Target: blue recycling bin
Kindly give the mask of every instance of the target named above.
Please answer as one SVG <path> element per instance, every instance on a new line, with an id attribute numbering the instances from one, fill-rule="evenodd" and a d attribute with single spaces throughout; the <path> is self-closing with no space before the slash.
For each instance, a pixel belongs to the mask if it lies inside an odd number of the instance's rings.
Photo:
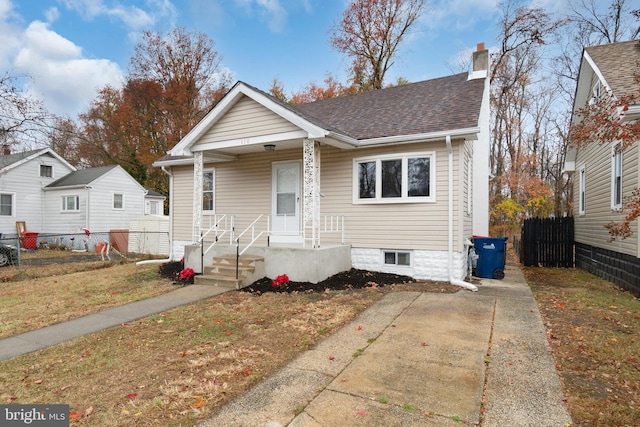
<path id="1" fill-rule="evenodd" d="M 507 237 L 474 237 L 474 248 L 478 256 L 475 272 L 475 276 L 481 278 L 504 279 L 504 272 L 506 256 L 506 245 Z"/>

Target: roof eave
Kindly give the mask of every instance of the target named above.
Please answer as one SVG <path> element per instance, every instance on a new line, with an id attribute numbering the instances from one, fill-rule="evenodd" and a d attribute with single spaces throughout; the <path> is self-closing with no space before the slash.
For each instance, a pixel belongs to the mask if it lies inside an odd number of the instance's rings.
<path id="1" fill-rule="evenodd" d="M 400 144 L 420 142 L 425 142 L 442 140 L 449 136 L 453 138 L 462 138 L 470 140 L 474 140 L 478 138 L 478 135 L 481 131 L 480 127 L 474 127 L 470 128 L 466 128 L 409 135 L 401 135 L 386 137 L 358 140 L 358 146 L 363 147 L 391 144 Z"/>

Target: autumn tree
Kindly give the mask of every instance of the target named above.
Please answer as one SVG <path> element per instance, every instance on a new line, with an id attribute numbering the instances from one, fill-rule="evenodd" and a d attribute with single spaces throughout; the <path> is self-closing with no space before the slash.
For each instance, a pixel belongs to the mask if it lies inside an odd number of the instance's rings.
<path id="1" fill-rule="evenodd" d="M 501 6 L 499 49 L 492 54 L 492 64 L 490 76 L 491 86 L 490 98 L 492 110 L 491 127 L 490 165 L 493 178 L 490 189 L 491 205 L 490 226 L 495 233 L 498 226 L 505 227 L 504 220 L 514 221 L 508 228 L 513 231 L 518 229 L 521 221 L 525 216 L 547 215 L 552 210 L 549 186 L 545 181 L 547 159 L 550 155 L 547 149 L 548 136 L 546 130 L 550 126 L 548 120 L 553 100 L 553 87 L 548 87 L 542 73 L 543 47 L 553 41 L 554 32 L 561 26 L 562 22 L 554 20 L 544 9 L 519 5 L 517 1 L 504 1 Z M 506 207 L 510 207 L 510 216 L 504 213 Z"/>
<path id="2" fill-rule="evenodd" d="M 393 66 L 400 44 L 426 7 L 426 0 L 350 0 L 340 22 L 334 28 L 331 35 L 331 44 L 337 50 L 347 55 L 351 60 L 351 66 L 350 71 L 352 84 L 362 91 L 383 88 L 386 72 Z"/>
<path id="3" fill-rule="evenodd" d="M 161 170 L 152 167 L 152 163 L 163 155 L 193 128 L 212 107 L 230 88 L 232 76 L 219 70 L 221 58 L 214 48 L 214 42 L 202 33 L 187 33 L 182 27 L 171 31 L 165 36 L 159 33 L 146 32 L 135 50 L 135 55 L 130 59 L 129 73 L 122 88 L 104 87 L 87 111 L 79 116 L 82 136 L 78 141 L 78 151 L 83 165 L 92 166 L 118 163 L 141 184 L 163 194 L 168 194 L 168 180 Z"/>

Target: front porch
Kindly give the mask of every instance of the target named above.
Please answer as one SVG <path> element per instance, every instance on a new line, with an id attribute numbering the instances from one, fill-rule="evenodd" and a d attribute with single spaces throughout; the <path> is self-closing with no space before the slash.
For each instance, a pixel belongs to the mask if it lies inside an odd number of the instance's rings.
<path id="1" fill-rule="evenodd" d="M 213 285 L 222 282 L 228 282 L 238 276 L 232 287 L 238 288 L 246 286 L 263 277 L 273 278 L 285 273 L 292 281 L 317 283 L 337 273 L 351 269 L 351 246 L 338 244 L 320 248 L 305 248 L 300 245 L 279 243 L 267 246 L 263 245 L 254 245 L 247 248 L 242 254 L 238 256 L 240 250 L 238 246 L 229 244 L 216 244 L 207 251 L 199 244 L 185 246 L 185 267 L 193 268 L 196 273 L 204 273 L 197 278 L 215 277 L 221 281 L 217 283 L 209 282 Z M 238 267 L 236 270 L 236 260 L 238 260 Z M 251 268 L 244 268 L 250 264 Z M 226 276 L 225 280 L 220 278 Z"/>

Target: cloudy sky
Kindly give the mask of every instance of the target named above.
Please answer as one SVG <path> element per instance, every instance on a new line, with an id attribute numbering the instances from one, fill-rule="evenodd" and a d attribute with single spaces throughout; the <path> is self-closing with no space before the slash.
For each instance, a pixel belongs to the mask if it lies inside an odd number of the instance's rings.
<path id="1" fill-rule="evenodd" d="M 321 83 L 329 71 L 341 81 L 346 81 L 345 69 L 349 62 L 329 45 L 329 34 L 347 4 L 347 0 L 0 0 L 0 71 L 32 76 L 23 90 L 41 99 L 52 113 L 74 117 L 80 112 L 85 111 L 98 90 L 106 85 L 120 86 L 127 71 L 129 60 L 142 32 L 149 30 L 165 33 L 176 26 L 185 27 L 188 32 L 203 32 L 215 41 L 215 48 L 223 57 L 222 64 L 234 77 L 265 90 L 269 89 L 274 78 L 279 78 L 288 94 L 302 88 L 310 82 Z M 428 11 L 404 42 L 399 58 L 388 75 L 387 82 L 400 76 L 416 81 L 452 74 L 460 56 L 468 58 L 478 42 L 485 42 L 488 47 L 495 45 L 497 0 L 431 0 Z"/>

